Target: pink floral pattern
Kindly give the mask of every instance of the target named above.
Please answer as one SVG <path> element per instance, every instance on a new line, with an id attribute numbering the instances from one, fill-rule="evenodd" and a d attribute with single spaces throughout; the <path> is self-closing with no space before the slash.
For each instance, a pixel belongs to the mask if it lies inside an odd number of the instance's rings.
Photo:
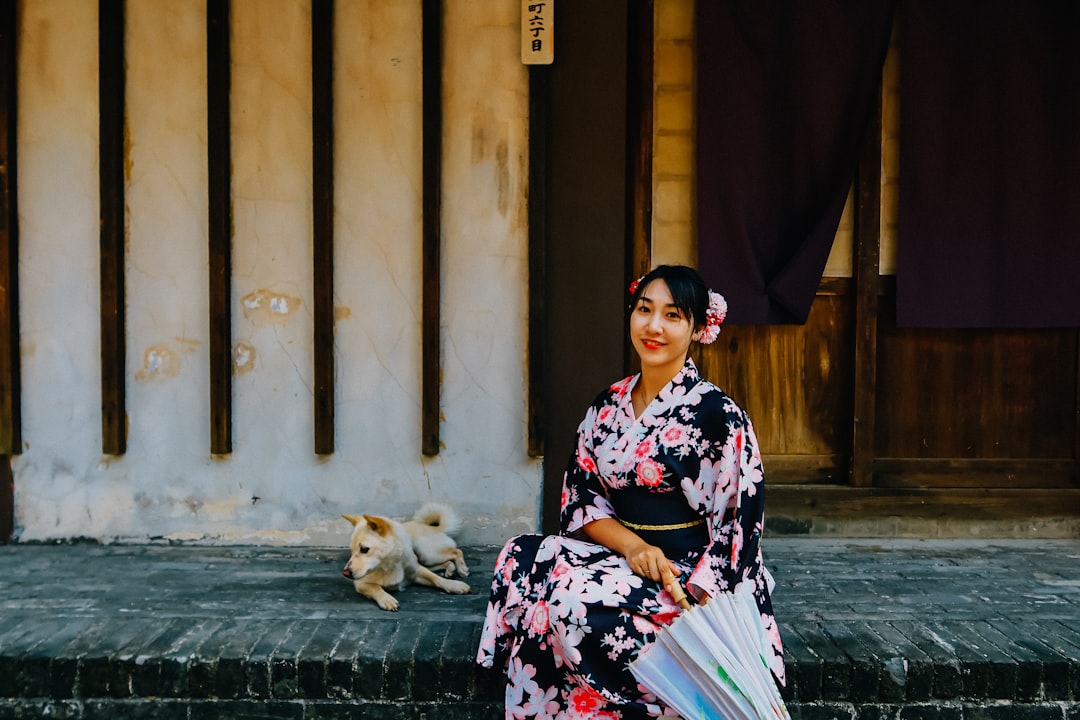
<path id="1" fill-rule="evenodd" d="M 638 375 L 620 381 L 601 394 L 586 412 L 564 479 L 559 536 L 523 535 L 508 540 L 498 558 L 477 663 L 506 671 L 506 718 L 547 720 L 659 717 L 669 710 L 635 681 L 626 666 L 643 646 L 654 640 L 656 632 L 679 616 L 681 609 L 661 586 L 633 574 L 621 556 L 583 538 L 582 528 L 596 519 L 617 517 L 611 499 L 623 490 L 682 494 L 689 506 L 707 520 L 709 544 L 682 557 L 671 557 L 682 567 L 684 584 L 695 598 L 731 590 L 749 582 L 772 641 L 771 669 L 781 683 L 784 678 L 782 647 L 770 600 L 772 580 L 762 561 L 760 541 L 763 528 L 764 478 L 753 428 L 745 412 L 717 387 L 703 380 L 690 360 L 640 417 L 634 417 L 630 397 Z"/>

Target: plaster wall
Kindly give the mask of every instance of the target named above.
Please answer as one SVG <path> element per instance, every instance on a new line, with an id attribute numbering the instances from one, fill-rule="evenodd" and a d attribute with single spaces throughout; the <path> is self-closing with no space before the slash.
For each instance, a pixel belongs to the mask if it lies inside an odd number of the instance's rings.
<path id="1" fill-rule="evenodd" d="M 109 457 L 101 452 L 98 294 L 97 5 L 79 0 L 39 0 L 20 4 L 18 129 L 23 452 L 14 458 L 16 536 L 24 541 L 84 537 L 101 540 L 344 545 L 349 527 L 339 513 L 374 512 L 403 518 L 426 500 L 450 501 L 467 520 L 460 543 L 495 543 L 538 526 L 542 465 L 526 455 L 527 75 L 519 60 L 519 4 L 510 0 L 449 1 L 444 19 L 441 452 L 432 458 L 421 455 L 421 3 L 361 0 L 335 4 L 335 163 L 336 451 L 327 457 L 313 454 L 312 363 L 310 2 L 306 0 L 232 0 L 233 453 L 211 456 L 209 422 L 205 3 L 200 0 L 127 1 L 127 454 Z"/>

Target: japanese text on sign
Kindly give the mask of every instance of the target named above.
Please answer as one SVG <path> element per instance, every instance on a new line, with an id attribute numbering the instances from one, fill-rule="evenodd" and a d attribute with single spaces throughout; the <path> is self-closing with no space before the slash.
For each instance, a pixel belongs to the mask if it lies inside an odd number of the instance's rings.
<path id="1" fill-rule="evenodd" d="M 522 0 L 521 9 L 521 59 L 524 64 L 552 64 L 554 57 L 553 49 L 554 0 Z"/>

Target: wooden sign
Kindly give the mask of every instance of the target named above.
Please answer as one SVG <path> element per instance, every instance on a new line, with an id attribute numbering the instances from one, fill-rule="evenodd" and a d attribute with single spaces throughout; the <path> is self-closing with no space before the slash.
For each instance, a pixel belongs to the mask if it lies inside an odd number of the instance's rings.
<path id="1" fill-rule="evenodd" d="M 521 0 L 521 62 L 527 65 L 541 65 L 552 64 L 554 57 L 554 0 Z"/>

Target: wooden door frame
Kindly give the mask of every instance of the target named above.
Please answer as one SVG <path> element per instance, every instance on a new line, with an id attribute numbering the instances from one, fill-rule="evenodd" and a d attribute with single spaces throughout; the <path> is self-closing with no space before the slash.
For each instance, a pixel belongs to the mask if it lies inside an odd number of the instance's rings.
<path id="1" fill-rule="evenodd" d="M 18 264 L 19 251 L 16 142 L 17 138 L 17 3 L 11 2 L 0 6 L 0 246 L 0 368 L 0 544 L 12 537 L 14 530 L 14 487 L 11 469 L 11 456 L 20 452 L 22 444 L 21 411 L 21 383 Z"/>

